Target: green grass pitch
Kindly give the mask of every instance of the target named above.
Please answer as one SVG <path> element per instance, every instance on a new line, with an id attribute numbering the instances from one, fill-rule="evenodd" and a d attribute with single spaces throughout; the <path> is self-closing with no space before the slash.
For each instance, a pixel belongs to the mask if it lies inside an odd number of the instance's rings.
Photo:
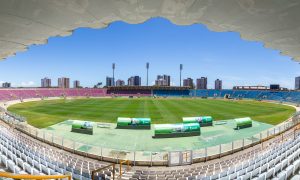
<path id="1" fill-rule="evenodd" d="M 89 99 L 49 100 L 23 103 L 17 104 L 9 107 L 8 110 L 26 117 L 29 124 L 39 128 L 44 128 L 69 119 L 88 120 L 99 122 L 108 122 L 115 123 L 118 116 L 119 117 L 149 117 L 152 119 L 152 123 L 178 123 L 182 122 L 182 117 L 187 116 L 197 116 L 210 115 L 216 120 L 222 120 L 249 116 L 254 120 L 274 125 L 279 123 L 285 120 L 292 115 L 296 111 L 293 107 L 277 104 L 247 100 L 232 101 L 226 100 L 202 99 L 186 99 L 182 98 L 166 99 L 138 98 L 140 99 L 116 98 L 113 99 L 109 98 L 95 99 L 91 98 Z"/>

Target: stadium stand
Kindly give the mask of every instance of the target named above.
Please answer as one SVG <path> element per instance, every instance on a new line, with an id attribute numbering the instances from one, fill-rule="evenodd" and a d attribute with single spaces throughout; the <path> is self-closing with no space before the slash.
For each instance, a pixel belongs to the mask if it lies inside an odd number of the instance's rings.
<path id="1" fill-rule="evenodd" d="M 71 174 L 74 179 L 91 179 L 91 172 L 96 169 L 107 166 L 107 163 L 89 159 L 82 156 L 78 156 L 45 144 L 39 142 L 19 132 L 13 130 L 8 126 L 1 123 L 0 126 L 1 131 L 0 132 L 0 162 L 6 170 L 16 174 L 48 175 Z M 110 179 L 109 177 L 113 175 L 111 168 L 95 174 L 98 177 L 102 177 L 106 179 Z M 115 170 L 118 172 L 119 168 Z"/>
<path id="2" fill-rule="evenodd" d="M 300 101 L 300 92 L 298 91 L 281 91 L 259 90 L 216 90 L 211 89 L 207 90 L 188 90 L 188 92 L 183 90 L 179 92 L 178 91 L 164 90 L 154 90 L 153 93 L 154 96 L 190 96 L 194 97 L 211 98 L 223 98 L 227 96 L 231 98 L 241 99 L 245 98 L 246 99 L 267 100 L 277 101 L 282 102 L 289 102 L 298 104 Z"/>
<path id="3" fill-rule="evenodd" d="M 108 94 L 112 95 L 121 96 L 150 96 L 152 95 L 151 90 L 115 90 L 111 91 L 108 91 Z"/>
<path id="4" fill-rule="evenodd" d="M 300 145 L 300 139 L 298 136 L 295 140 L 291 140 L 269 149 L 268 151 L 260 152 L 254 152 L 246 154 L 242 156 L 238 156 L 230 160 L 222 161 L 214 164 L 202 166 L 195 167 L 188 169 L 182 169 L 167 171 L 136 171 L 132 177 L 135 179 L 151 178 L 152 179 L 188 179 L 272 179 L 288 179 L 292 177 L 295 173 L 298 173 L 299 169 L 300 161 L 299 157 L 300 151 L 299 147 Z M 294 179 L 300 178 L 298 174 L 294 176 Z"/>
<path id="5" fill-rule="evenodd" d="M 133 180 L 140 179 L 183 179 L 187 180 L 192 179 L 267 179 L 275 178 L 282 179 L 287 179 L 296 174 L 294 178 L 299 177 L 300 153 L 300 136 L 294 131 L 290 131 L 285 135 L 273 140 L 262 147 L 261 144 L 238 153 L 210 162 L 196 164 L 188 166 L 172 168 L 166 168 L 162 170 L 143 170 L 138 167 L 124 174 L 123 179 L 129 179 Z M 107 166 L 107 163 L 87 158 L 70 153 L 43 143 L 24 134 L 1 122 L 0 125 L 0 162 L 5 170 L 18 174 L 48 175 L 71 174 L 74 179 L 90 179 L 92 170 Z M 112 167 L 107 169 L 94 175 L 106 179 L 111 179 L 113 174 L 118 172 L 119 168 L 113 171 Z"/>
<path id="6" fill-rule="evenodd" d="M 183 96 L 190 96 L 190 91 L 188 90 L 153 90 L 153 94 L 157 96 L 180 96 L 178 97 Z"/>
<path id="7" fill-rule="evenodd" d="M 167 179 L 171 180 L 176 179 L 182 180 L 205 179 L 289 179 L 295 180 L 300 178 L 299 165 L 300 167 L 300 138 L 297 126 L 292 129 L 294 129 L 268 141 L 243 150 L 217 159 L 185 166 L 160 168 L 156 167 L 134 167 L 129 171 L 124 171 L 122 179 L 138 180 L 141 179 Z M 108 166 L 109 163 L 74 154 L 68 151 L 52 146 L 27 135 L 17 130 L 4 122 L 16 121 L 21 122 L 25 120 L 17 115 L 6 112 L 2 117 L 3 121 L 0 122 L 0 171 L 8 171 L 17 174 L 29 174 L 48 175 L 71 174 L 74 179 L 91 179 L 93 170 Z M 180 90 L 157 90 L 152 90 L 153 95 L 160 96 L 185 96 L 208 97 L 215 97 L 222 98 L 227 95 L 233 98 L 249 98 L 261 100 L 286 101 L 295 103 L 299 102 L 300 96 L 300 92 L 278 91 L 260 91 L 228 90 Z M 57 89 L 0 89 L 0 101 L 6 101 L 18 99 L 47 97 L 68 96 L 72 97 L 81 96 L 96 96 L 96 97 L 109 95 L 106 89 Z M 102 179 L 112 179 L 114 175 L 120 171 L 120 168 L 113 169 L 109 167 L 96 173 L 95 177 Z M 126 95 L 131 94 L 127 92 Z"/>
<path id="8" fill-rule="evenodd" d="M 93 89 L 89 88 L 75 89 L 69 89 L 49 88 L 50 89 L 44 88 L 34 88 L 26 89 L 28 88 L 20 89 L 0 89 L 0 101 L 6 101 L 23 99 L 34 98 L 39 98 L 56 97 L 67 96 L 71 97 L 84 96 L 84 97 L 89 96 L 97 97 L 106 96 L 106 89 Z"/>
<path id="9" fill-rule="evenodd" d="M 74 89 L 44 88 L 38 88 L 6 89 L 0 89 L 0 101 L 20 100 L 21 99 L 36 98 L 59 97 L 65 96 L 70 97 L 76 97 L 80 96 L 87 97 L 98 97 L 115 95 L 118 96 L 153 96 L 170 97 L 174 96 L 183 97 L 198 97 L 223 98 L 227 96 L 231 98 L 245 99 L 268 100 L 283 102 L 300 103 L 300 92 L 296 91 L 284 91 L 254 90 L 200 90 L 178 89 L 161 89 L 149 88 L 145 89 L 144 87 L 139 88 L 135 86 L 134 90 L 133 88 L 128 89 L 122 88 L 95 89 L 91 88 Z"/>

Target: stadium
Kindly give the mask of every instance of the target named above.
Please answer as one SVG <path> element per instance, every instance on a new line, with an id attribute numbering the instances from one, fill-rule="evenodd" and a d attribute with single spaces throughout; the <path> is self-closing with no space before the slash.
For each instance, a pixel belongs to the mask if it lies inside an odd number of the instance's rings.
<path id="1" fill-rule="evenodd" d="M 205 179 L 209 180 L 222 179 L 300 179 L 300 115 L 299 111 L 300 91 L 283 89 L 252 89 L 248 87 L 228 89 L 199 89 L 188 86 L 181 86 L 181 73 L 179 86 L 147 86 L 136 85 L 121 86 L 111 86 L 88 88 L 62 88 L 58 87 L 20 88 L 0 88 L 0 179 L 119 179 L 130 180 L 151 179 L 184 180 Z M 0 38 L 0 59 L 5 58 L 25 49 L 31 44 L 43 44 L 52 36 L 62 36 L 71 35 L 72 31 L 80 27 L 103 28 L 116 20 L 120 20 L 134 24 L 143 22 L 153 17 L 161 16 L 179 25 L 189 25 L 195 23 L 206 24 L 212 31 L 238 31 L 244 39 L 264 42 L 266 46 L 276 49 L 298 61 L 299 57 L 298 26 L 297 16 L 300 9 L 300 4 L 296 2 L 282 2 L 272 3 L 257 1 L 227 1 L 227 4 L 215 1 L 152 1 L 111 1 L 111 2 L 88 0 L 83 2 L 71 1 L 52 2 L 46 1 L 37 3 L 33 1 L 5 1 L 1 2 L 0 28 Z"/>

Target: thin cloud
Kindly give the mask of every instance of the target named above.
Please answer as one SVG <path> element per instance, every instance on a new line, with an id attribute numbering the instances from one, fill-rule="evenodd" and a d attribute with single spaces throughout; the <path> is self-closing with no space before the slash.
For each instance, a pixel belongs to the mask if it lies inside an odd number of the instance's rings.
<path id="1" fill-rule="evenodd" d="M 20 86 L 25 87 L 31 87 L 35 85 L 35 82 L 33 81 L 26 81 L 28 82 L 24 81 L 26 82 L 22 82 L 21 81 Z"/>

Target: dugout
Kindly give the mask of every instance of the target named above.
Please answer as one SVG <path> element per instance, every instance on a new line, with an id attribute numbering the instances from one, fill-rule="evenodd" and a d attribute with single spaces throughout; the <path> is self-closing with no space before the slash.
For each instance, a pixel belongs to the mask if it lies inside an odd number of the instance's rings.
<path id="1" fill-rule="evenodd" d="M 200 127 L 199 123 L 189 123 L 183 124 L 185 123 L 181 123 L 179 124 L 159 124 L 154 126 L 154 134 L 153 138 L 168 138 L 181 137 L 194 136 L 198 136 L 201 134 Z"/>
<path id="2" fill-rule="evenodd" d="M 93 135 L 93 126 L 91 122 L 83 121 L 73 121 L 72 126 L 71 132 L 73 132 L 85 134 Z"/>
<path id="3" fill-rule="evenodd" d="M 120 129 L 151 129 L 151 119 L 149 118 L 130 118 L 122 117 L 118 117 L 117 122 L 117 128 Z"/>
<path id="4" fill-rule="evenodd" d="M 184 124 L 189 123 L 199 123 L 201 127 L 210 126 L 214 125 L 213 124 L 213 118 L 210 116 L 202 116 L 198 117 L 183 117 L 182 119 Z"/>
<path id="5" fill-rule="evenodd" d="M 247 117 L 243 118 L 238 118 L 234 119 L 236 123 L 236 129 L 238 130 L 244 128 L 252 127 L 252 119 L 250 117 Z"/>

